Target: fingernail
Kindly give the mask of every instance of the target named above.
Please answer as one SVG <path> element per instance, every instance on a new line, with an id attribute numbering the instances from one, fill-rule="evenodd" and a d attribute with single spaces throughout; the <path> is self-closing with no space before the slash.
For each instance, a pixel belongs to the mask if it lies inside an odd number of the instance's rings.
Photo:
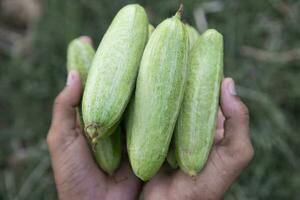
<path id="1" fill-rule="evenodd" d="M 235 86 L 234 80 L 231 79 L 228 85 L 228 90 L 231 95 L 237 95 L 236 91 Z"/>
<path id="2" fill-rule="evenodd" d="M 75 79 L 75 75 L 76 71 L 73 70 L 69 72 L 68 75 L 67 81 L 66 85 L 69 86 L 67 85 L 72 85 Z"/>
<path id="3" fill-rule="evenodd" d="M 92 41 L 90 37 L 88 36 L 81 36 L 80 39 L 84 42 L 88 44 L 91 44 L 92 46 Z"/>

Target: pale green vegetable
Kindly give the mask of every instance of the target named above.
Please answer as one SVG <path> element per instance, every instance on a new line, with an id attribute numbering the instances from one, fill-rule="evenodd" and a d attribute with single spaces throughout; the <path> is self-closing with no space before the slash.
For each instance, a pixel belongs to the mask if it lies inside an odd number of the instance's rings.
<path id="1" fill-rule="evenodd" d="M 126 134 L 127 148 L 129 151 L 129 144 L 131 140 L 130 141 L 131 133 L 132 121 L 132 117 L 134 106 L 133 108 L 134 102 L 134 94 L 133 94 L 127 107 L 126 111 L 124 115 L 125 115 L 124 120 L 124 125 Z M 153 25 L 149 24 L 149 40 L 154 30 L 155 29 Z"/>
<path id="2" fill-rule="evenodd" d="M 95 151 L 94 154 L 96 160 L 101 169 L 108 173 L 110 175 L 114 174 L 113 173 L 119 166 L 121 158 L 121 143 L 120 139 L 121 129 L 120 127 L 113 131 L 113 134 L 107 137 L 98 139 L 96 146 L 94 148 Z"/>
<path id="3" fill-rule="evenodd" d="M 127 105 L 134 87 L 141 59 L 148 37 L 148 20 L 145 11 L 141 6 L 135 4 L 126 6 L 119 11 L 104 36 L 97 50 L 87 81 L 84 93 L 82 106 L 85 129 L 92 143 L 96 142 L 98 138 L 105 137 L 110 134 L 109 129 L 119 122 L 122 115 Z"/>
<path id="4" fill-rule="evenodd" d="M 191 50 L 193 46 L 196 42 L 200 35 L 197 30 L 193 27 L 187 24 L 186 23 L 186 28 L 188 33 L 189 43 L 190 50 Z M 175 141 L 172 141 L 175 139 L 172 139 L 172 140 L 167 157 L 167 161 L 172 168 L 177 168 L 178 166 L 177 159 L 176 161 L 175 148 L 175 144 L 174 146 Z"/>
<path id="5" fill-rule="evenodd" d="M 188 50 L 188 38 L 186 29 L 180 18 L 180 14 L 178 13 L 173 17 L 165 20 L 154 30 L 146 47 L 143 56 L 136 86 L 130 142 L 128 151 L 131 165 L 135 174 L 144 181 L 149 180 L 159 169 L 166 158 L 174 128 L 179 111 L 183 98 L 184 89 L 186 81 Z"/>
<path id="6" fill-rule="evenodd" d="M 193 46 L 196 42 L 200 36 L 199 32 L 193 27 L 188 24 L 186 24 L 188 34 L 189 40 L 189 45 L 191 50 Z"/>
<path id="7" fill-rule="evenodd" d="M 131 150 L 129 149 L 130 146 L 132 131 L 133 116 L 134 110 L 134 104 L 135 96 L 133 95 L 127 108 L 124 117 L 124 126 L 126 135 L 126 139 L 127 151 Z"/>
<path id="8" fill-rule="evenodd" d="M 93 153 L 98 164 L 104 171 L 111 175 L 114 171 L 119 165 L 121 156 L 120 139 L 120 129 L 117 129 L 118 123 L 108 131 L 114 134 L 106 138 L 97 140 L 97 145 L 94 147 L 92 143 Z M 92 46 L 87 40 L 86 36 L 84 36 L 79 38 L 72 41 L 69 46 L 67 55 L 67 65 L 68 71 L 73 70 L 77 70 L 80 74 L 80 76 L 83 86 L 85 85 L 87 75 L 93 59 L 95 52 Z M 78 108 L 79 115 L 81 116 L 81 112 Z"/>
<path id="9" fill-rule="evenodd" d="M 149 30 L 148 35 L 148 37 L 149 39 L 155 29 L 153 25 L 149 24 L 149 25 L 148 29 L 149 27 L 148 32 Z"/>
<path id="10" fill-rule="evenodd" d="M 92 46 L 87 40 L 88 36 L 82 36 L 70 42 L 67 52 L 67 68 L 68 72 L 72 70 L 75 70 L 79 72 L 82 85 L 83 89 L 84 88 L 86 81 L 87 75 L 91 65 L 93 59 L 95 54 L 95 51 Z M 82 118 L 81 103 L 80 106 L 76 108 L 77 114 L 79 115 L 80 123 L 81 127 L 83 127 L 83 120 Z"/>
<path id="11" fill-rule="evenodd" d="M 68 71 L 75 70 L 79 72 L 83 88 L 86 82 L 87 76 L 93 60 L 95 53 L 95 51 L 92 46 L 91 43 L 87 42 L 87 36 L 82 36 L 70 42 L 67 53 L 67 69 Z"/>
<path id="12" fill-rule="evenodd" d="M 221 80 L 223 75 L 223 36 L 215 30 L 207 30 L 197 41 L 193 48 L 192 48 L 189 60 L 189 70 L 184 98 L 181 108 L 176 127 L 175 132 L 176 158 L 182 171 L 192 176 L 194 176 L 202 169 L 206 162 L 211 148 L 212 146 L 215 132 L 217 111 L 218 111 L 219 97 Z"/>

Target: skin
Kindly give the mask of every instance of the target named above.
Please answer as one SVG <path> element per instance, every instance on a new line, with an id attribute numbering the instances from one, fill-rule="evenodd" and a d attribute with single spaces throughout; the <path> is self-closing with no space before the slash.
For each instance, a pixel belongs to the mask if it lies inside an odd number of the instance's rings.
<path id="1" fill-rule="evenodd" d="M 72 199 L 77 200 L 103 199 L 107 200 L 112 199 L 137 199 L 137 198 L 142 189 L 144 193 L 144 199 L 148 200 L 157 199 L 167 200 L 186 199 L 214 200 L 221 199 L 225 193 L 239 175 L 246 167 L 252 158 L 254 153 L 249 134 L 249 116 L 247 108 L 235 94 L 234 83 L 230 77 L 223 80 L 221 89 L 220 108 L 217 125 L 217 131 L 215 139 L 215 143 L 206 165 L 203 169 L 197 176 L 192 178 L 177 170 L 171 170 L 167 166 L 163 166 L 157 175 L 145 184 L 140 181 L 134 175 L 129 165 L 127 160 L 122 161 L 121 167 L 117 171 L 114 176 L 110 177 L 99 169 L 92 157 L 80 127 L 76 118 L 76 107 L 80 102 L 80 98 L 82 94 L 82 89 L 78 72 L 72 70 L 69 74 L 66 86 L 56 98 L 54 102 L 53 117 L 51 126 L 47 137 L 47 141 L 52 161 L 52 165 L 59 199 L 64 200 Z"/>

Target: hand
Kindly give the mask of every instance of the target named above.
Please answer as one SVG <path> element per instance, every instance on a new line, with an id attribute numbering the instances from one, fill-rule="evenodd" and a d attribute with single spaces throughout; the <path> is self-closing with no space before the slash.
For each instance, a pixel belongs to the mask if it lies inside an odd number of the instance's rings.
<path id="1" fill-rule="evenodd" d="M 79 75 L 76 71 L 71 71 L 68 77 L 67 84 L 63 91 L 59 94 L 55 100 L 51 127 L 48 134 L 47 141 L 50 152 L 52 163 L 58 194 L 60 200 L 81 200 L 88 199 L 92 200 L 99 199 L 133 199 L 137 198 L 141 183 L 133 174 L 127 161 L 123 161 L 120 168 L 113 177 L 110 177 L 100 170 L 93 159 L 87 143 L 77 122 L 75 109 L 79 104 L 82 91 Z"/>
<path id="2" fill-rule="evenodd" d="M 220 106 L 221 108 L 218 115 L 216 136 L 215 139 L 215 144 L 210 154 L 206 164 L 197 177 L 192 178 L 180 171 L 170 172 L 167 166 L 164 166 L 154 178 L 145 185 L 144 190 L 144 196 L 145 200 L 153 199 L 168 200 L 181 200 L 186 199 L 190 200 L 194 199 L 201 200 L 219 200 L 250 161 L 252 159 L 254 152 L 249 135 L 249 114 L 247 108 L 236 95 L 233 79 L 227 78 L 222 82 L 221 91 Z"/>
<path id="3" fill-rule="evenodd" d="M 84 137 L 76 120 L 76 116 L 75 107 L 79 104 L 81 93 L 81 86 L 78 72 L 71 72 L 68 78 L 67 85 L 55 100 L 52 124 L 48 134 L 47 140 L 52 160 L 53 169 L 59 197 L 61 199 L 135 199 L 138 195 L 141 184 L 133 174 L 126 160 L 113 177 L 109 177 L 98 168 L 92 157 Z M 184 174 L 180 171 L 170 174 L 165 167 L 149 182 L 144 187 L 145 199 L 220 199 L 235 179 L 246 166 L 253 156 L 253 149 L 249 137 L 248 112 L 246 107 L 235 95 L 233 81 L 230 79 L 225 79 L 222 84 L 221 101 L 221 107 L 222 111 L 219 112 L 216 139 L 215 145 L 211 153 L 207 164 L 195 180 Z"/>

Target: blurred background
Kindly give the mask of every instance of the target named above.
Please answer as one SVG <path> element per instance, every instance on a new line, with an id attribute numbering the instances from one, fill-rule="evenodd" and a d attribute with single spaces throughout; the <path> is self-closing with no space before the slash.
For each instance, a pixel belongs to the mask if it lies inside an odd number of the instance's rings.
<path id="1" fill-rule="evenodd" d="M 249 107 L 251 116 L 251 135 L 256 154 L 251 164 L 226 195 L 225 199 L 248 200 L 300 199 L 300 134 L 300 85 L 300 0 L 253 0 L 249 1 L 223 0 L 204 1 L 198 0 L 150 0 L 131 1 L 127 0 L 9 0 L 0 0 L 0 149 L 0 199 L 57 199 L 56 195 L 47 147 L 45 140 L 50 123 L 52 104 L 54 98 L 64 85 L 66 77 L 66 51 L 68 43 L 74 38 L 83 35 L 92 36 L 96 47 L 117 11 L 126 4 L 137 2 L 146 8 L 151 23 L 156 25 L 164 19 L 173 15 L 181 2 L 185 5 L 184 20 L 194 26 L 201 32 L 208 28 L 215 28 L 225 36 L 225 75 L 233 77 L 238 85 L 238 93 Z"/>

